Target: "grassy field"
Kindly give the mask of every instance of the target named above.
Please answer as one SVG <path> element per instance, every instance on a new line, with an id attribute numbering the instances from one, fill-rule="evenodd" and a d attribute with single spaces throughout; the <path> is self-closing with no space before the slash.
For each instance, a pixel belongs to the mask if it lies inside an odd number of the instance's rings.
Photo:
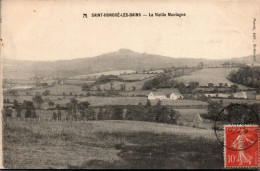
<path id="1" fill-rule="evenodd" d="M 81 85 L 85 84 L 92 85 L 90 84 L 94 83 L 94 81 L 90 81 L 80 80 L 66 80 L 65 79 L 64 84 L 70 85 L 74 85 L 83 86 Z"/>
<path id="2" fill-rule="evenodd" d="M 134 73 L 137 71 L 129 70 L 116 70 L 114 71 L 110 71 L 98 73 L 84 75 L 80 75 L 72 77 L 70 78 L 73 79 L 86 79 L 92 77 L 98 77 L 102 75 L 113 75 L 128 74 Z"/>
<path id="3" fill-rule="evenodd" d="M 153 79 L 155 77 L 150 77 L 148 78 L 140 81 L 130 82 L 126 83 L 126 90 L 132 90 L 133 86 L 134 88 L 135 86 L 136 90 L 142 90 L 143 84 L 144 86 L 145 81 Z"/>
<path id="4" fill-rule="evenodd" d="M 203 108 L 205 109 L 174 109 L 178 111 L 179 111 L 181 115 L 178 119 L 178 125 L 185 125 L 183 126 L 193 127 L 194 125 L 194 120 L 197 114 L 207 114 L 207 108 Z M 210 120 L 204 119 L 203 119 L 201 123 L 201 127 L 205 128 L 206 129 L 211 129 L 214 124 L 214 122 Z"/>
<path id="5" fill-rule="evenodd" d="M 154 78 L 154 76 L 150 76 L 148 77 L 143 79 L 143 80 L 131 82 L 125 82 L 115 81 L 113 82 L 113 86 L 114 90 L 120 90 L 121 88 L 120 84 L 121 85 L 123 85 L 123 83 L 126 87 L 126 91 L 130 91 L 134 89 L 133 88 L 134 86 L 136 90 L 142 90 L 142 87 L 145 81 L 149 80 Z M 107 83 L 107 84 L 100 85 L 100 89 L 103 90 L 109 90 L 111 89 L 110 84 L 111 83 Z M 97 88 L 96 87 L 92 87 L 91 90 L 97 90 Z M 143 74 L 146 75 L 152 75 L 150 74 Z M 122 75 L 125 76 L 131 76 L 129 75 Z M 135 73 L 134 75 L 136 75 Z"/>
<path id="6" fill-rule="evenodd" d="M 121 89 L 121 85 L 125 84 L 125 82 L 115 81 L 114 80 L 113 85 L 114 90 L 120 90 Z M 111 90 L 111 86 L 110 83 L 108 83 L 100 85 L 100 89 L 103 90 Z M 97 90 L 97 87 L 95 86 L 90 89 L 92 90 Z"/>
<path id="7" fill-rule="evenodd" d="M 223 99 L 223 104 L 224 106 L 228 106 L 230 103 L 243 104 L 244 103 L 249 104 L 260 103 L 260 101 L 255 100 L 241 99 Z M 220 101 L 220 99 L 213 99 L 212 97 L 212 101 Z"/>
<path id="8" fill-rule="evenodd" d="M 82 94 L 86 94 L 86 92 L 82 90 L 81 86 L 75 85 L 56 85 L 56 86 L 45 88 L 32 90 L 27 92 L 31 92 L 32 96 L 33 95 L 37 92 L 40 92 L 41 93 L 45 91 L 46 90 L 50 90 L 50 94 L 57 95 L 62 95 L 64 91 L 65 92 L 67 96 L 68 95 L 69 95 L 71 91 L 73 95 L 78 94 L 76 95 Z"/>
<path id="9" fill-rule="evenodd" d="M 200 84 L 201 85 L 206 85 L 209 83 L 214 83 L 212 84 L 217 85 L 220 83 L 227 83 L 228 85 L 232 85 L 233 83 L 226 79 L 230 72 L 234 70 L 237 70 L 237 68 L 206 68 L 201 70 L 193 72 L 192 73 L 188 75 L 175 78 L 176 80 L 181 81 L 185 83 L 193 82 L 193 81 L 197 82 L 197 80 Z M 240 86 L 240 88 L 244 88 L 244 86 Z"/>
<path id="10" fill-rule="evenodd" d="M 141 80 L 146 79 L 150 77 L 153 77 L 157 74 L 132 74 L 128 75 L 124 75 L 118 76 L 124 80 Z"/>
<path id="11" fill-rule="evenodd" d="M 138 105 L 140 101 L 143 105 L 145 105 L 147 101 L 147 97 L 107 97 L 99 96 L 79 97 L 79 95 L 76 99 L 80 101 L 87 101 L 89 102 L 91 106 L 115 105 Z M 206 102 L 195 100 L 179 100 L 163 99 L 161 104 L 163 105 L 180 106 L 206 106 L 207 104 Z M 45 99 L 47 98 L 55 103 L 55 105 L 58 104 L 64 105 L 70 102 L 70 99 L 74 96 L 43 96 L 44 100 Z M 3 98 L 8 99 L 12 102 L 13 102 L 15 98 L 18 102 L 22 103 L 24 99 L 25 100 L 32 101 L 32 96 L 16 96 L 18 97 L 12 96 L 6 96 Z M 151 100 L 151 105 L 156 105 L 158 101 L 159 100 Z M 48 103 L 44 102 L 42 107 L 48 107 Z"/>
<path id="12" fill-rule="evenodd" d="M 91 105 L 95 106 L 106 105 L 138 105 L 140 101 L 143 105 L 145 105 L 147 101 L 147 97 L 103 97 L 95 96 L 91 96 L 89 97 L 78 98 L 79 101 L 89 101 Z M 166 100 L 161 100 L 162 103 L 160 104 L 165 105 L 183 106 L 190 105 L 195 105 L 193 106 L 202 105 L 207 105 L 207 103 L 202 101 L 192 100 L 172 100 L 164 99 Z M 151 104 L 154 105 L 156 105 L 158 100 L 151 100 Z"/>
<path id="13" fill-rule="evenodd" d="M 133 121 L 99 121 L 77 122 L 59 122 L 55 123 L 51 122 L 43 122 L 36 124 L 30 121 L 24 122 L 10 122 L 3 128 L 3 143 L 4 167 L 13 169 L 18 168 L 23 169 L 48 168 L 65 169 L 69 168 L 73 169 L 84 168 L 113 168 L 117 169 L 122 168 L 147 168 L 154 169 L 158 168 L 165 169 L 188 169 L 223 168 L 223 147 L 220 146 L 212 130 L 199 129 L 173 125 Z"/>

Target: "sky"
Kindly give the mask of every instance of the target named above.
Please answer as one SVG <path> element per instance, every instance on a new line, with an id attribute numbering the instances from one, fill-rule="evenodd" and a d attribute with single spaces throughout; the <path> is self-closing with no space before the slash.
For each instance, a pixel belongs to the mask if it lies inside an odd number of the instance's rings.
<path id="1" fill-rule="evenodd" d="M 149 3 L 144 0 L 109 1 L 73 0 L 41 0 L 37 1 L 29 0 L 2 0 L 1 6 L 2 10 L 1 15 L 2 19 L 1 32 L 2 43 L 1 56 L 5 58 L 33 60 L 62 60 L 87 57 L 92 57 L 106 53 L 117 51 L 122 48 L 129 49 L 136 52 L 162 55 L 172 57 L 202 58 L 213 59 L 223 59 L 253 55 L 253 32 L 256 32 L 257 38 L 260 36 L 260 5 L 259 1 L 209 1 L 205 0 L 189 1 L 167 1 L 151 0 Z M 186 17 L 151 17 L 129 18 L 90 18 L 91 13 L 97 13 L 99 12 L 142 13 L 142 14 L 167 12 L 176 13 L 185 13 Z M 256 30 L 252 30 L 253 26 L 253 18 L 256 18 Z M 254 41 L 257 43 L 256 52 L 259 53 L 260 41 Z M 89 18 L 83 18 L 83 13 L 87 13 Z"/>

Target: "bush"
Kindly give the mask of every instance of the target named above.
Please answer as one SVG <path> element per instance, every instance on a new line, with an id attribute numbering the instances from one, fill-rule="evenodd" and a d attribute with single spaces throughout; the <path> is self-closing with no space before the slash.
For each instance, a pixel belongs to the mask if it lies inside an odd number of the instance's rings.
<path id="1" fill-rule="evenodd" d="M 121 107 L 119 106 L 115 106 L 113 110 L 114 110 L 114 114 L 112 115 L 112 119 L 117 120 L 122 120 L 123 118 L 123 112 Z"/>
<path id="2" fill-rule="evenodd" d="M 50 90 L 45 90 L 42 94 L 43 96 L 47 96 L 50 95 Z"/>
<path id="3" fill-rule="evenodd" d="M 54 112 L 52 118 L 54 120 L 58 119 L 57 118 L 57 115 L 55 111 Z"/>
<path id="4" fill-rule="evenodd" d="M 8 107 L 4 107 L 3 111 L 2 112 L 5 117 L 12 117 L 12 111 L 13 113 L 12 109 L 11 109 Z"/>

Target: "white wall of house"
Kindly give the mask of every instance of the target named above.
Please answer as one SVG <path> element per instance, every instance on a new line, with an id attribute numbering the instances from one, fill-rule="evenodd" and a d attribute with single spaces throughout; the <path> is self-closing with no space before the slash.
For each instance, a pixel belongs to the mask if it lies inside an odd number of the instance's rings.
<path id="1" fill-rule="evenodd" d="M 151 92 L 148 96 L 149 101 L 150 100 L 161 99 L 165 99 L 168 98 L 164 95 L 155 95 Z"/>
<path id="2" fill-rule="evenodd" d="M 247 97 L 247 96 L 246 92 L 237 92 L 239 93 L 234 93 L 234 97 L 237 98 L 242 98 L 246 99 Z"/>
<path id="3" fill-rule="evenodd" d="M 183 98 L 182 95 L 178 94 L 171 93 L 173 94 L 170 95 L 170 99 L 177 100 L 178 99 L 182 99 Z"/>

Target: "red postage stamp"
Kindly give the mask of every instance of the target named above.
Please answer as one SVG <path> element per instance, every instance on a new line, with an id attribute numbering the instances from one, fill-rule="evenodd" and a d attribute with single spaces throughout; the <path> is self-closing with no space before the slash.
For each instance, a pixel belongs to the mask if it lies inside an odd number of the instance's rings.
<path id="1" fill-rule="evenodd" d="M 224 153 L 225 167 L 228 168 L 252 168 L 259 167 L 259 127 L 256 125 L 226 125 L 224 131 Z"/>

